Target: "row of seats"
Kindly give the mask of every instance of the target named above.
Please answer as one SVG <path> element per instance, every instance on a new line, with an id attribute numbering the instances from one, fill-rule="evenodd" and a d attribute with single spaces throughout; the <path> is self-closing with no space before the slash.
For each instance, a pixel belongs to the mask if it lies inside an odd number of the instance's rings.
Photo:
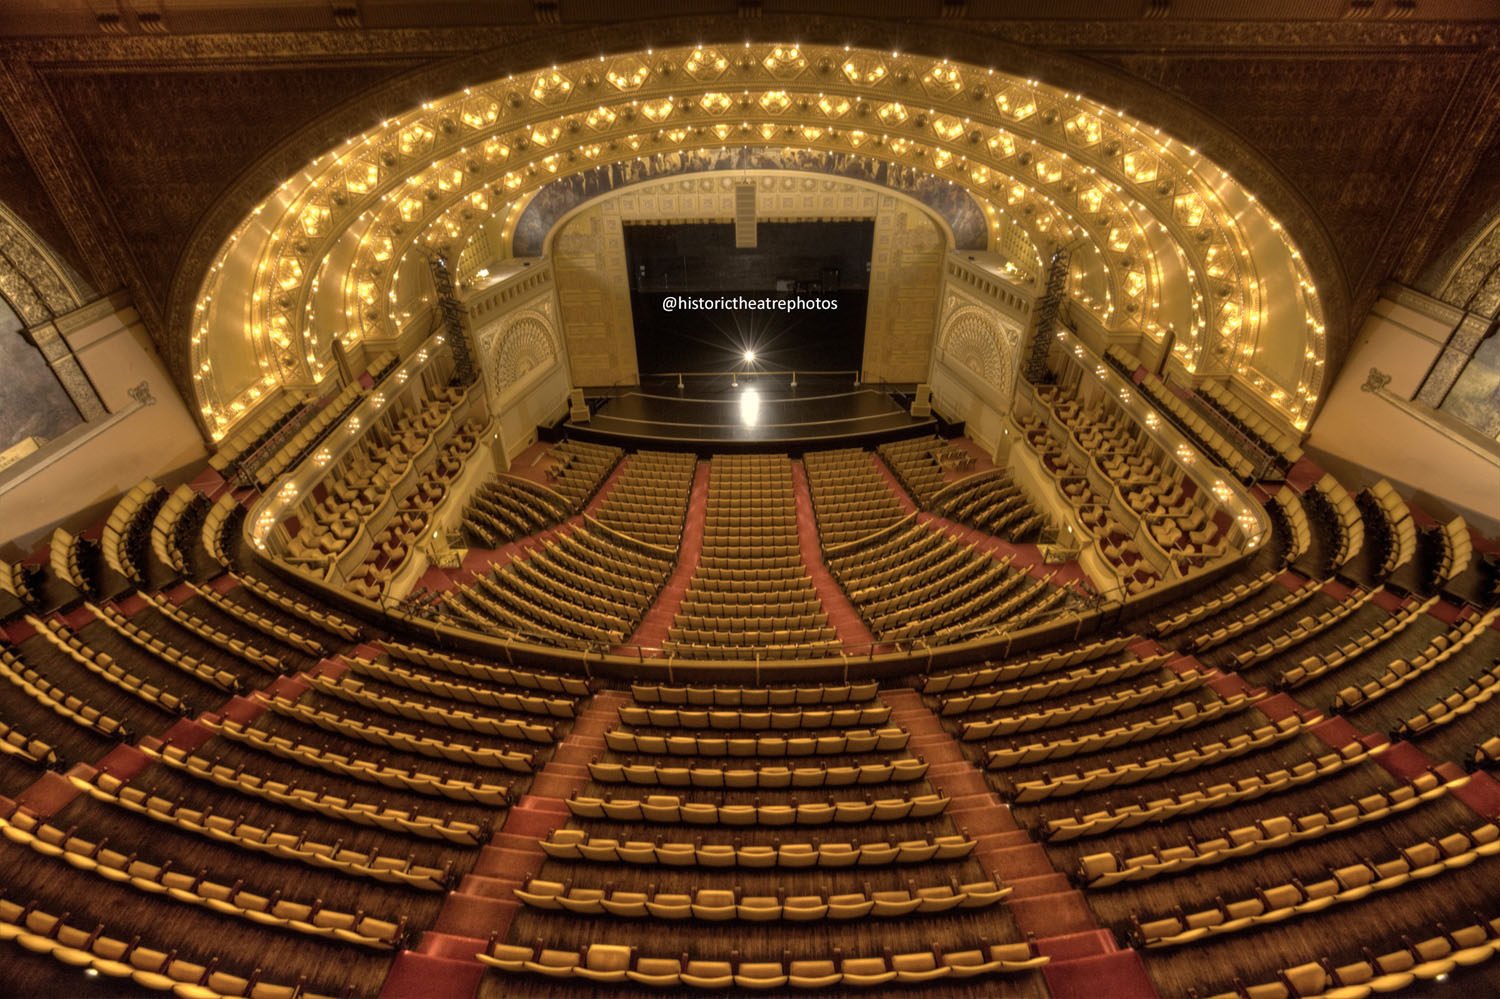
<path id="1" fill-rule="evenodd" d="M 141 592 L 141 597 L 168 618 L 201 639 L 266 672 L 277 674 L 289 672 L 289 667 L 280 657 L 257 647 L 240 638 L 227 634 L 202 618 L 180 607 L 170 599 L 157 593 Z"/>
<path id="2" fill-rule="evenodd" d="M 148 477 L 127 492 L 116 502 L 103 528 L 100 543 L 106 566 L 138 586 L 145 582 L 143 571 L 149 546 L 151 524 L 166 498 L 166 492 Z"/>
<path id="3" fill-rule="evenodd" d="M 1342 643 L 1331 651 L 1306 657 L 1296 665 L 1282 672 L 1276 679 L 1276 687 L 1286 690 L 1295 689 L 1322 677 L 1340 668 L 1347 663 L 1373 650 L 1419 621 L 1441 599 L 1435 595 L 1422 601 L 1406 603 L 1389 617 L 1377 623 L 1373 628 Z"/>
<path id="4" fill-rule="evenodd" d="M 1317 613 L 1301 617 L 1290 627 L 1235 653 L 1231 661 L 1235 670 L 1242 670 L 1283 653 L 1334 627 L 1372 601 L 1383 588 L 1372 590 L 1356 589 L 1334 606 Z"/>
<path id="5" fill-rule="evenodd" d="M 707 687 L 633 683 L 630 688 L 633 701 L 637 704 L 659 704 L 728 707 L 775 707 L 862 703 L 874 700 L 877 696 L 878 681 L 849 684 L 820 684 L 813 686 L 779 687 Z"/>
<path id="6" fill-rule="evenodd" d="M 480 824 L 388 807 L 384 802 L 372 802 L 286 782 L 265 775 L 246 772 L 243 766 L 229 767 L 174 745 L 147 738 L 141 742 L 141 751 L 168 767 L 200 780 L 231 790 L 240 795 L 270 801 L 299 810 L 317 813 L 337 821 L 369 826 L 416 837 L 440 840 L 462 846 L 477 846 L 486 840 L 488 830 Z"/>
<path id="7" fill-rule="evenodd" d="M 1033 683 L 1007 686 L 977 693 L 938 698 L 938 714 L 942 717 L 953 717 L 1057 697 L 1127 680 L 1161 668 L 1170 656 L 1164 653 L 1146 658 L 1131 658 L 1115 664 L 1095 667 L 1086 666 L 1058 675 L 1047 674 L 1046 678 Z"/>
<path id="8" fill-rule="evenodd" d="M 257 725 L 242 723 L 231 718 L 209 715 L 201 719 L 202 723 L 223 737 L 292 762 L 313 771 L 322 770 L 338 775 L 395 789 L 468 803 L 503 807 L 510 798 L 510 786 L 487 780 L 459 779 L 422 771 L 413 766 L 405 767 L 387 766 L 383 760 L 364 759 L 274 734 Z"/>
<path id="9" fill-rule="evenodd" d="M 1270 569 L 1251 579 L 1236 584 L 1229 589 L 1212 597 L 1154 621 L 1150 627 L 1151 634 L 1158 638 L 1167 637 L 1185 628 L 1222 613 L 1262 592 L 1274 582 L 1280 574 L 1280 569 Z"/>
<path id="10" fill-rule="evenodd" d="M 565 719 L 576 716 L 576 701 L 567 698 L 545 697 L 497 688 L 489 683 L 481 685 L 460 682 L 444 678 L 460 674 L 437 675 L 431 672 L 375 662 L 352 655 L 343 659 L 354 673 L 394 686 L 455 701 L 498 708 L 504 711 Z"/>
<path id="11" fill-rule="evenodd" d="M 1091 889 L 1101 889 L 1127 882 L 1141 881 L 1205 866 L 1218 865 L 1271 850 L 1276 850 L 1380 822 L 1392 815 L 1411 810 L 1448 793 L 1452 786 L 1466 782 L 1467 777 L 1447 782 L 1435 774 L 1425 773 L 1390 791 L 1379 791 L 1346 804 L 1299 816 L 1269 816 L 1210 840 L 1194 840 L 1179 846 L 1130 857 L 1107 852 L 1080 857 L 1077 880 Z"/>
<path id="12" fill-rule="evenodd" d="M 774 789 L 832 787 L 911 782 L 923 779 L 929 769 L 924 759 L 908 758 L 883 763 L 806 767 L 790 767 L 783 765 L 760 765 L 729 769 L 717 767 L 671 767 L 652 764 L 591 761 L 588 766 L 589 775 L 598 783 L 729 789 Z"/>
<path id="13" fill-rule="evenodd" d="M 275 451 L 267 456 L 252 454 L 245 457 L 254 459 L 255 467 L 243 469 L 253 475 L 256 485 L 264 490 L 284 473 L 300 464 L 361 400 L 365 390 L 358 381 L 352 381 L 331 397 L 303 409 L 296 417 L 295 430 Z M 289 426 L 284 426 L 266 443 L 272 446 L 287 433 Z"/>
<path id="14" fill-rule="evenodd" d="M 7 648 L 0 648 L 0 678 L 18 688 L 24 695 L 68 721 L 107 737 L 118 739 L 128 738 L 130 733 L 122 722 L 57 686 L 23 663 Z"/>
<path id="15" fill-rule="evenodd" d="M 1461 870 L 1480 858 L 1500 855 L 1500 826 L 1491 823 L 1466 833 L 1458 831 L 1435 841 L 1423 841 L 1398 849 L 1395 858 L 1379 862 L 1370 861 L 1326 870 L 1327 878 L 1306 883 L 1302 879 L 1266 888 L 1256 886 L 1253 898 L 1222 902 L 1215 908 L 1178 916 L 1142 921 L 1133 916 L 1133 943 L 1146 947 L 1177 946 L 1325 910 L 1336 905 L 1361 901 L 1376 893 L 1398 889 L 1416 879 L 1430 879 Z M 1428 890 L 1442 890 L 1440 884 Z"/>
<path id="16" fill-rule="evenodd" d="M 1380 526 L 1384 541 L 1382 561 L 1379 572 L 1382 576 L 1388 575 L 1398 568 L 1411 562 L 1416 555 L 1417 533 L 1416 524 L 1406 503 L 1387 480 L 1380 479 L 1365 491 L 1371 505 L 1381 515 L 1370 523 Z"/>
<path id="17" fill-rule="evenodd" d="M 1237 780 L 1177 793 L 1163 798 L 1117 806 L 1086 814 L 1048 820 L 1042 828 L 1043 837 L 1054 842 L 1100 835 L 1145 824 L 1166 822 L 1179 816 L 1228 807 L 1233 804 L 1278 794 L 1289 788 L 1308 785 L 1357 765 L 1384 750 L 1386 743 L 1372 749 L 1354 741 L 1337 751 L 1267 773 L 1261 772 Z"/>
<path id="18" fill-rule="evenodd" d="M 376 746 L 383 746 L 432 758 L 522 773 L 532 773 L 535 755 L 476 745 L 463 745 L 441 738 L 418 735 L 305 705 L 278 695 L 269 698 L 266 702 L 270 710 L 299 722 Z"/>
<path id="19" fill-rule="evenodd" d="M 1500 661 L 1479 673 L 1464 686 L 1434 702 L 1400 724 L 1396 731 L 1403 738 L 1416 739 L 1430 733 L 1435 729 L 1459 720 L 1491 701 L 1500 690 Z"/>
<path id="20" fill-rule="evenodd" d="M 1236 733 L 1218 741 L 1148 759 L 1078 770 L 1074 773 L 1011 782 L 1009 797 L 1015 803 L 1031 803 L 1056 798 L 1075 796 L 1167 778 L 1178 773 L 1188 773 L 1227 761 L 1251 755 L 1296 738 L 1306 729 L 1323 718 L 1320 714 L 1311 722 L 1297 715 L 1290 715 L 1272 723 L 1249 731 Z"/>
<path id="21" fill-rule="evenodd" d="M 109 654 L 92 649 L 78 638 L 70 629 L 52 619 L 41 619 L 28 614 L 25 619 L 37 632 L 76 663 L 95 676 L 130 695 L 174 713 L 187 713 L 187 705 L 178 695 L 146 681 L 123 667 Z"/>
<path id="22" fill-rule="evenodd" d="M 1333 704 L 1336 710 L 1354 710 L 1386 696 L 1457 656 L 1495 621 L 1500 618 L 1500 607 L 1483 613 L 1472 612 L 1460 620 L 1447 632 L 1434 638 L 1423 651 L 1407 659 L 1394 659 L 1380 676 L 1361 685 L 1345 687 L 1336 694 Z"/>
<path id="23" fill-rule="evenodd" d="M 1438 563 L 1436 569 L 1436 577 L 1439 583 L 1454 579 L 1467 569 L 1472 559 L 1473 549 L 1467 524 L 1461 516 L 1457 516 L 1442 525 L 1441 529 L 1435 532 L 1439 545 Z"/>
<path id="24" fill-rule="evenodd" d="M 972 467 L 975 459 L 969 452 L 937 436 L 929 436 L 901 441 L 888 442 L 878 446 L 878 453 L 919 507 L 930 510 L 933 496 L 944 487 L 945 469 L 967 470 Z"/>
<path id="25" fill-rule="evenodd" d="M 580 829 L 558 829 L 539 841 L 539 845 L 548 856 L 561 860 L 682 867 L 766 869 L 860 868 L 956 861 L 972 855 L 977 842 L 963 835 L 944 835 L 906 841 L 802 842 L 776 842 L 772 844 L 704 843 L 700 837 L 695 842 L 627 841 L 592 836 Z"/>
<path id="26" fill-rule="evenodd" d="M 174 646 L 134 623 L 110 603 L 99 605 L 86 602 L 84 607 L 114 632 L 129 642 L 145 650 L 161 661 L 188 674 L 198 680 L 230 693 L 241 693 L 245 688 L 244 682 L 234 673 L 214 666 Z"/>
<path id="27" fill-rule="evenodd" d="M 689 499 L 697 466 L 696 455 L 684 452 L 657 452 L 641 450 L 627 458 L 625 470 L 617 479 L 600 505 L 596 517 L 601 523 L 650 545 L 674 552 L 680 544 Z"/>
<path id="28" fill-rule="evenodd" d="M 612 729 L 604 733 L 606 748 L 617 752 L 683 756 L 783 757 L 789 756 L 838 755 L 868 752 L 886 752 L 906 748 L 910 733 L 898 726 L 874 730 L 851 730 L 816 737 L 808 736 L 737 738 L 696 735 L 667 736 L 649 735 Z"/>
<path id="29" fill-rule="evenodd" d="M 1168 677 L 1149 684 L 1126 687 L 1117 691 L 1069 704 L 1044 708 L 1026 713 L 959 723 L 958 732 L 961 741 L 970 742 L 1003 736 L 1077 724 L 1096 718 L 1104 718 L 1178 696 L 1202 687 L 1209 675 L 1192 669 L 1178 674 L 1166 669 Z"/>
<path id="30" fill-rule="evenodd" d="M 1291 468 L 1303 455 L 1298 436 L 1278 427 L 1260 415 L 1246 403 L 1242 401 L 1225 386 L 1215 382 L 1204 382 L 1197 390 L 1198 396 L 1210 404 L 1242 431 L 1248 434 L 1267 452 L 1276 454 L 1284 468 Z"/>
<path id="31" fill-rule="evenodd" d="M 11 940 L 32 953 L 50 956 L 65 966 L 84 969 L 104 978 L 128 981 L 148 990 L 169 991 L 194 999 L 215 999 L 219 997 L 243 997 L 247 999 L 329 999 L 302 988 L 300 984 L 280 985 L 259 981 L 259 974 L 249 977 L 239 976 L 177 958 L 175 952 L 164 952 L 143 944 L 138 933 L 129 940 L 110 935 L 104 925 L 85 928 L 66 925 L 67 914 L 53 915 L 33 903 L 23 905 L 0 897 L 0 940 Z"/>
<path id="32" fill-rule="evenodd" d="M 1063 759 L 1147 740 L 1202 725 L 1222 716 L 1239 711 L 1250 704 L 1250 695 L 1242 693 L 1212 701 L 1202 706 L 1189 702 L 1176 704 L 1170 714 L 1058 740 L 1031 743 L 1020 746 L 987 750 L 986 767 L 992 770 L 1001 770 L 1046 761 Z"/>
<path id="33" fill-rule="evenodd" d="M 369 687 L 360 679 L 346 674 L 335 679 L 328 676 L 307 674 L 304 679 L 315 690 L 342 700 L 372 708 L 383 713 L 449 729 L 482 733 L 506 739 L 550 745 L 557 741 L 553 726 L 450 706 L 388 695 Z"/>
<path id="34" fill-rule="evenodd" d="M 1341 999 L 1348 996 L 1407 992 L 1419 983 L 1444 981 L 1454 972 L 1492 959 L 1500 950 L 1500 917 L 1477 919 L 1475 923 L 1455 929 L 1440 925 L 1433 936 L 1419 942 L 1404 936 L 1399 948 L 1378 956 L 1366 945 L 1359 961 L 1336 966 L 1330 961 L 1317 961 L 1278 970 L 1276 980 L 1243 988 L 1240 993 L 1227 993 L 1212 999 Z"/>
<path id="35" fill-rule="evenodd" d="M 1307 581 L 1301 586 L 1257 607 L 1249 612 L 1189 639 L 1180 646 L 1184 652 L 1199 653 L 1215 648 L 1235 639 L 1244 634 L 1258 629 L 1319 594 L 1329 579 Z"/>
<path id="36" fill-rule="evenodd" d="M 834 708 L 798 708 L 791 711 L 734 709 L 703 710 L 669 707 L 622 705 L 617 710 L 619 720 L 624 724 L 660 728 L 688 728 L 736 731 L 783 730 L 800 730 L 884 725 L 891 717 L 891 707 L 881 704 L 871 706 Z"/>
<path id="37" fill-rule="evenodd" d="M 287 595 L 280 590 L 251 575 L 230 572 L 229 576 L 258 598 L 322 630 L 347 641 L 358 641 L 362 634 L 359 628 L 333 612 Z"/>
<path id="38" fill-rule="evenodd" d="M 217 610 L 247 626 L 308 655 L 321 658 L 327 654 L 327 649 L 319 642 L 283 624 L 240 604 L 213 588 L 189 581 L 187 585 L 202 598 L 214 606 Z"/>
<path id="39" fill-rule="evenodd" d="M 1328 563 L 1334 567 L 1342 566 L 1362 550 L 1364 539 L 1364 526 L 1362 514 L 1353 498 L 1331 473 L 1326 473 L 1315 484 L 1315 492 L 1324 502 L 1325 506 L 1319 510 L 1328 529 L 1327 535 L 1332 539 L 1330 549 L 1325 552 Z"/>
<path id="40" fill-rule="evenodd" d="M 435 892 L 446 890 L 452 879 L 452 862 L 441 869 L 417 864 L 412 859 L 381 855 L 378 851 L 362 852 L 343 848 L 340 843 L 328 844 L 317 842 L 304 835 L 276 831 L 272 826 L 262 827 L 239 818 L 217 815 L 143 792 L 101 770 L 90 778 L 70 773 L 67 779 L 80 791 L 97 800 L 126 809 L 194 835 L 229 843 L 241 849 L 336 871 L 345 875 Z"/>
<path id="41" fill-rule="evenodd" d="M 1011 682 L 1028 677 L 1062 670 L 1119 653 L 1138 636 L 1125 634 L 1091 641 L 1065 649 L 1032 656 L 1020 661 L 999 666 L 987 665 L 979 669 L 959 669 L 951 672 L 919 676 L 917 689 L 923 694 L 934 694 Z"/>
<path id="42" fill-rule="evenodd" d="M 732 889 L 697 889 L 687 893 L 625 891 L 574 887 L 563 883 L 532 878 L 513 892 L 528 907 L 586 915 L 607 915 L 620 918 L 693 919 L 706 921 L 787 922 L 903 917 L 983 908 L 997 904 L 1013 892 L 997 879 L 967 884 L 837 894 L 789 895 L 783 889 L 775 895 L 748 895 Z"/>
<path id="43" fill-rule="evenodd" d="M 581 818 L 606 818 L 614 821 L 704 825 L 777 827 L 799 825 L 855 824 L 867 822 L 897 822 L 931 817 L 946 810 L 952 798 L 943 795 L 926 794 L 911 797 L 864 800 L 836 800 L 795 804 L 745 805 L 719 805 L 707 802 L 684 801 L 676 795 L 651 795 L 641 800 L 576 796 L 565 799 L 569 812 Z"/>
<path id="44" fill-rule="evenodd" d="M 792 960 L 788 962 L 747 962 L 682 958 L 642 957 L 631 946 L 594 943 L 581 952 L 519 946 L 493 942 L 476 956 L 487 965 L 508 973 L 529 973 L 555 978 L 575 978 L 597 983 L 631 983 L 657 988 L 679 987 L 775 989 L 780 988 L 825 989 L 837 986 L 872 987 L 895 982 L 910 984 L 1001 973 L 1020 973 L 1044 966 L 1051 958 L 1036 953 L 1034 944 L 997 944 L 971 950 L 943 953 L 928 951 L 871 957 Z"/>

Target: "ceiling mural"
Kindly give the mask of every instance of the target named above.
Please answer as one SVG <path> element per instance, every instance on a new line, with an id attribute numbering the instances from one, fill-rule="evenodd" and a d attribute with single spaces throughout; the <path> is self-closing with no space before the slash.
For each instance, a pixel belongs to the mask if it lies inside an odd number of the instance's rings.
<path id="1" fill-rule="evenodd" d="M 425 268 L 429 253 L 455 253 L 485 220 L 558 181 L 673 152 L 708 159 L 761 149 L 801 162 L 856 163 L 890 177 L 933 178 L 979 207 L 989 248 L 1014 218 L 1037 248 L 1070 248 L 1069 293 L 1106 329 L 1163 342 L 1171 329 L 1176 360 L 1188 371 L 1233 376 L 1296 426 L 1305 426 L 1325 385 L 1324 309 L 1299 248 L 1255 196 L 1199 151 L 1096 100 L 985 67 L 843 46 L 747 43 L 740 46 L 659 49 L 567 63 L 470 87 L 386 120 L 307 163 L 243 219 L 222 247 L 199 288 L 191 337 L 193 387 L 206 427 L 219 437 L 263 394 L 276 385 L 308 386 L 333 372 L 333 342 L 387 341 L 397 333 L 403 268 Z"/>

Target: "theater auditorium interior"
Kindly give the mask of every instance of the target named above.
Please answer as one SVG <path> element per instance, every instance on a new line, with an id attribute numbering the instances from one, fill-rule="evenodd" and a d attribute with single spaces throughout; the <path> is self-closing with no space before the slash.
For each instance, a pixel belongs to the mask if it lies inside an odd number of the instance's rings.
<path id="1" fill-rule="evenodd" d="M 0 18 L 0 996 L 479 999 L 731 995 L 1266 999 L 1500 996 L 1500 13 L 1491 0 L 899 0 L 669 0 L 650 6 L 583 0 L 5 0 Z"/>

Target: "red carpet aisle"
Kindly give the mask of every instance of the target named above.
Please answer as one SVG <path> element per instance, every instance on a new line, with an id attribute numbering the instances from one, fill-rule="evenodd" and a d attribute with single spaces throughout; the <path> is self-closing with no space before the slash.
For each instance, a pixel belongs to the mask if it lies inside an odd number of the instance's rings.
<path id="1" fill-rule="evenodd" d="M 697 466 L 688 505 L 680 552 L 675 570 L 668 578 L 661 592 L 627 642 L 627 646 L 639 646 L 659 650 L 665 640 L 697 567 L 703 544 L 710 473 L 710 463 L 700 461 Z M 628 653 L 630 649 L 618 650 Z"/>
<path id="2" fill-rule="evenodd" d="M 1053 867 L 1043 847 L 1013 821 L 1009 807 L 990 792 L 981 772 L 967 759 L 956 741 L 912 689 L 882 689 L 881 700 L 892 708 L 892 722 L 910 731 L 910 750 L 929 761 L 928 781 L 953 798 L 947 813 L 959 830 L 977 840 L 974 858 L 1014 890 L 1007 903 L 1021 933 L 1035 935 L 1040 952 L 1053 957 L 1041 970 L 1053 999 L 1093 999 L 1106 994 L 1113 999 L 1157 999 L 1138 953 L 1131 949 L 1120 950 L 1112 934 L 1098 926 L 1080 891 L 1072 886 L 1066 875 Z"/>
<path id="3" fill-rule="evenodd" d="M 791 463 L 799 542 L 802 560 L 832 626 L 848 652 L 867 653 L 876 641 L 874 637 L 824 563 L 808 480 L 803 463 L 799 460 Z"/>
<path id="4" fill-rule="evenodd" d="M 448 896 L 431 930 L 424 933 L 417 949 L 400 954 L 382 990 L 380 999 L 468 999 L 476 994 L 485 969 L 474 957 L 494 935 L 503 940 L 521 903 L 513 897 L 513 889 L 522 886 L 529 875 L 539 870 L 547 857 L 536 841 L 567 822 L 569 812 L 563 800 L 588 783 L 587 762 L 604 748 L 603 733 L 618 720 L 617 709 L 630 700 L 627 692 L 605 691 L 597 694 L 534 780 L 530 791 L 514 802 L 502 827 L 483 848 L 475 867 Z"/>

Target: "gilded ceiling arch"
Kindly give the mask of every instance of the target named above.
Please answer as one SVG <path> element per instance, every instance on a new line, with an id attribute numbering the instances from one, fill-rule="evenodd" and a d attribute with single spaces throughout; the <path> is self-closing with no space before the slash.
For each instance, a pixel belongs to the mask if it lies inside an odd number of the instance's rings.
<path id="1" fill-rule="evenodd" d="M 1236 175 L 1145 121 L 1036 79 L 922 55 L 845 47 L 748 42 L 599 56 L 458 91 L 393 118 L 321 155 L 244 215 L 226 247 L 246 238 L 264 250 L 247 266 L 263 279 L 260 288 L 215 285 L 235 263 L 227 253 L 198 271 L 196 312 L 186 333 L 194 349 L 192 393 L 209 430 L 220 434 L 270 386 L 308 384 L 322 373 L 333 337 L 363 337 L 379 319 L 384 240 L 391 240 L 387 257 L 458 235 L 495 200 L 538 185 L 579 158 L 637 156 L 640 142 L 728 146 L 777 141 L 809 149 L 846 149 L 879 139 L 885 155 L 945 171 L 995 204 L 1047 206 L 1037 218 L 1066 217 L 1066 242 L 1092 242 L 1137 307 L 1120 320 L 1158 337 L 1172 325 L 1188 366 L 1221 364 L 1285 413 L 1287 422 L 1305 426 L 1329 377 L 1346 304 L 1341 275 L 1323 282 L 1331 260 L 1322 231 L 1260 159 L 1164 96 L 1164 118 L 1185 121 L 1227 151 Z M 1279 331 L 1281 372 L 1267 379 L 1258 369 L 1257 325 L 1265 321 Z M 1046 66 L 1061 80 L 1080 67 L 1061 57 L 989 47 L 1025 66 Z M 225 355 L 238 376 L 216 386 L 206 344 L 242 341 Z M 963 39 L 921 28 L 924 43 L 960 52 Z M 1266 220 L 1259 232 L 1237 232 L 1234 216 L 1248 213 Z M 1252 184 L 1235 205 L 1217 193 L 1238 180 Z M 190 271 L 184 270 L 174 291 L 174 316 L 181 322 L 181 296 Z M 1267 205 L 1287 205 L 1299 239 Z M 1266 270 L 1285 269 L 1278 288 L 1267 289 Z M 197 252 L 212 238 L 204 227 L 193 240 Z M 587 45 L 587 32 L 568 44 Z"/>

